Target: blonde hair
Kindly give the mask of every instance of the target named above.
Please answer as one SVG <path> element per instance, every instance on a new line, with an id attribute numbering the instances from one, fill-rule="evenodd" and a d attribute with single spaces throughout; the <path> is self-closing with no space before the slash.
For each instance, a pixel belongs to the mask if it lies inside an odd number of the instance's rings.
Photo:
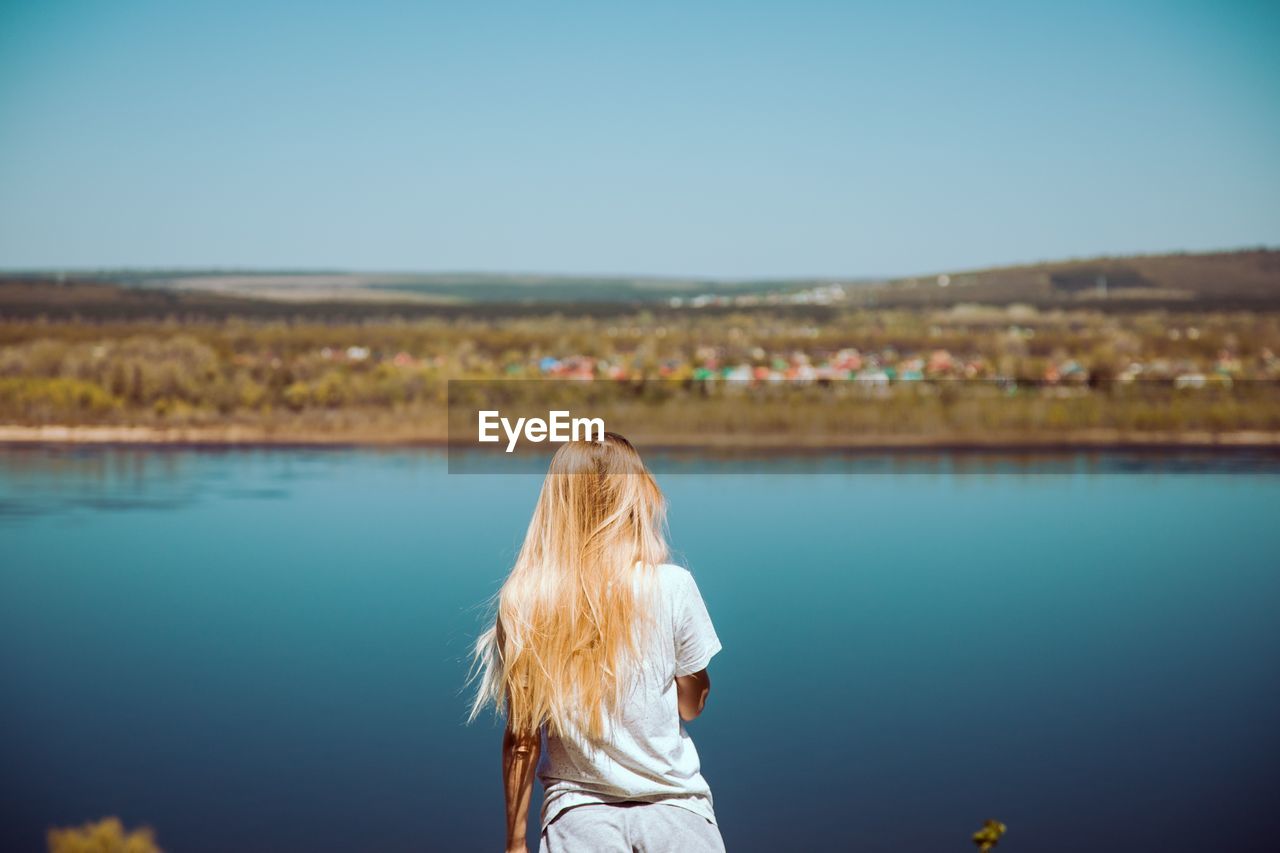
<path id="1" fill-rule="evenodd" d="M 620 435 L 606 432 L 602 441 L 566 442 L 552 458 L 522 547 L 509 575 L 497 595 L 495 623 L 478 638 L 473 655 L 473 674 L 481 679 L 470 714 L 472 721 L 489 702 L 506 713 L 508 729 L 530 735 L 546 724 L 556 735 L 575 727 L 596 743 L 604 737 L 605 716 L 612 716 L 623 702 L 629 665 L 640 660 L 652 613 L 649 595 L 654 567 L 667 559 L 664 497 L 633 446 Z"/>

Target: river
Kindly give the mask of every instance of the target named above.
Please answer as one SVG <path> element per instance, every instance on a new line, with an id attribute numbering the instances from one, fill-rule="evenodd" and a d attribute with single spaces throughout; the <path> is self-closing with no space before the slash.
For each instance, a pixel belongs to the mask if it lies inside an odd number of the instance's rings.
<path id="1" fill-rule="evenodd" d="M 1144 457 L 1102 453 L 1086 456 L 793 459 L 663 470 L 676 558 L 694 572 L 725 647 L 710 666 L 714 686 L 705 716 L 691 724 L 728 850 L 962 851 L 987 817 L 1009 825 L 1001 851 L 1270 851 L 1280 836 L 1280 514 L 1280 464 L 1272 457 Z M 494 851 L 503 843 L 498 728 L 489 718 L 464 726 L 466 655 L 483 610 L 516 552 L 540 483 L 536 475 L 451 474 L 439 451 L 96 449 L 0 449 L 0 830 L 5 850 L 41 850 L 45 829 L 111 815 L 154 827 L 159 845 L 172 851 Z"/>

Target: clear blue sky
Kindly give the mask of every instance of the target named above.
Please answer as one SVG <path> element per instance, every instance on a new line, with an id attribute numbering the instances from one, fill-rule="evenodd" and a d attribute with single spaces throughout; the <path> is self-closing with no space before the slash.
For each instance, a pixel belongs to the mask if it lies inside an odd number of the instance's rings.
<path id="1" fill-rule="evenodd" d="M 649 273 L 723 276 L 910 273 L 1070 256 L 1280 243 L 1280 4 L 1216 2 L 831 2 L 345 3 L 0 0 L 0 267 L 203 266 Z"/>

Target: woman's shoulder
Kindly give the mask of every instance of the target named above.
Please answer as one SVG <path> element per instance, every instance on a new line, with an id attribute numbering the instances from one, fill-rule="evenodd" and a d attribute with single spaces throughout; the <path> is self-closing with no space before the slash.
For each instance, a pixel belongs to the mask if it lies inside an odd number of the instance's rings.
<path id="1" fill-rule="evenodd" d="M 684 591 L 692 580 L 691 572 L 685 567 L 672 563 L 663 563 L 653 567 L 653 576 L 669 594 L 676 594 Z"/>
<path id="2" fill-rule="evenodd" d="M 682 566 L 670 562 L 653 565 L 650 567 L 654 576 L 664 579 L 672 579 L 681 580 L 688 576 L 691 576 L 689 570 Z M 644 564 L 637 563 L 637 567 L 643 567 Z"/>

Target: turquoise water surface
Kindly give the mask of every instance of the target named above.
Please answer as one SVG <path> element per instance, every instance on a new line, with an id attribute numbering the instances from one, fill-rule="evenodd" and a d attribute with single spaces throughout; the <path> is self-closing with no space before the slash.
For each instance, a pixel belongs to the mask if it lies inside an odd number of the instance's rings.
<path id="1" fill-rule="evenodd" d="M 714 686 L 706 715 L 691 725 L 729 850 L 962 851 L 987 817 L 1009 824 L 1002 852 L 1272 850 L 1280 843 L 1280 464 L 1247 457 L 1158 460 L 1104 454 L 1019 460 L 1001 457 L 869 458 L 694 466 L 659 478 L 670 499 L 673 546 L 699 582 L 725 648 L 710 667 Z M 428 451 L 34 449 L 0 450 L 0 849 L 39 851 L 46 828 L 112 815 L 154 827 L 161 846 L 172 851 L 494 851 L 503 843 L 498 728 L 488 719 L 465 727 L 466 650 L 523 534 L 540 481 L 536 475 L 448 475 L 445 457 Z"/>

